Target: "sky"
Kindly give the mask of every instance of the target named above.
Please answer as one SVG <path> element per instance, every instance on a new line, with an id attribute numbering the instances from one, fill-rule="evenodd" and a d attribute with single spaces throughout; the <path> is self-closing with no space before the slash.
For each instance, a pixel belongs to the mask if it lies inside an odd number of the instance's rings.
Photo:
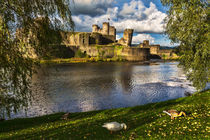
<path id="1" fill-rule="evenodd" d="M 162 46 L 175 46 L 178 44 L 171 44 L 171 42 L 168 38 L 164 33 L 164 28 L 165 24 L 164 20 L 167 16 L 166 12 L 167 8 L 163 6 L 159 0 L 74 0 L 74 4 L 70 6 L 72 13 L 72 17 L 74 22 L 76 26 L 75 30 L 82 32 L 92 32 L 92 24 L 98 24 L 101 28 L 103 22 L 110 22 L 110 25 L 115 26 L 117 31 L 117 39 L 122 38 L 124 29 L 129 28 L 134 29 L 134 33 L 133 37 L 132 44 L 138 44 L 143 42 L 143 40 L 149 40 L 151 44 L 159 44 Z"/>

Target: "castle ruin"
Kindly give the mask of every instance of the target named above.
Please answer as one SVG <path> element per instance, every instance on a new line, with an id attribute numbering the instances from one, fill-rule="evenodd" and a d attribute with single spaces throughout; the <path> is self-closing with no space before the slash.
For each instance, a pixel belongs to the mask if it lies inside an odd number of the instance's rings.
<path id="1" fill-rule="evenodd" d="M 143 43 L 139 44 L 139 46 L 135 47 L 132 46 L 132 41 L 134 29 L 125 29 L 122 38 L 118 40 L 116 40 L 116 29 L 114 26 L 110 26 L 109 22 L 104 22 L 101 29 L 97 24 L 92 25 L 92 32 L 72 32 L 60 31 L 56 32 L 56 34 L 53 38 L 60 40 L 60 43 L 49 44 L 49 45 L 54 46 L 64 46 L 70 49 L 75 53 L 78 49 L 79 50 L 91 57 L 107 57 L 105 58 L 119 57 L 123 59 L 125 59 L 129 61 L 134 61 L 149 60 L 151 57 L 151 55 L 160 55 L 164 53 L 168 55 L 168 54 L 171 55 L 171 51 L 163 50 L 160 49 L 160 45 L 150 45 L 148 40 L 144 40 Z M 26 37 L 30 39 L 30 36 Z"/>
<path id="2" fill-rule="evenodd" d="M 117 43 L 124 46 L 131 46 L 133 34 L 134 29 L 125 29 L 123 36 L 118 42 L 116 39 L 116 29 L 114 26 L 110 26 L 109 22 L 104 22 L 102 28 L 101 28 L 97 25 L 96 24 L 92 25 L 92 31 L 91 33 L 87 32 L 73 32 L 75 33 L 67 32 L 61 32 L 64 42 L 62 43 L 69 45 L 88 46 L 94 45 L 95 44 L 102 45 L 106 45 L 112 43 Z"/>
<path id="3" fill-rule="evenodd" d="M 131 47 L 132 39 L 134 30 L 132 29 L 125 29 L 124 32 L 122 39 L 116 40 L 116 29 L 114 26 L 110 26 L 109 22 L 104 22 L 101 29 L 97 24 L 92 25 L 92 32 L 61 32 L 62 39 L 63 41 L 62 43 L 67 46 L 72 47 L 76 47 L 87 54 L 88 55 L 92 57 L 96 57 L 102 54 L 103 54 L 103 57 L 121 57 L 127 60 L 136 61 L 144 60 L 148 60 L 149 58 L 149 49 L 147 48 L 137 48 Z M 120 51 L 116 49 L 117 47 L 118 46 L 123 46 Z"/>
<path id="4" fill-rule="evenodd" d="M 151 57 L 149 58 L 153 58 L 154 56 L 162 58 L 163 56 L 168 57 L 172 57 L 176 58 L 177 57 L 175 53 L 174 54 L 173 49 L 161 49 L 160 45 L 156 44 L 158 45 L 151 45 L 149 44 L 149 40 L 144 40 L 142 44 L 141 42 L 138 46 L 138 47 L 143 48 L 149 48 L 150 50 Z"/>
<path id="5" fill-rule="evenodd" d="M 135 30 L 131 29 L 125 29 L 124 31 L 123 38 L 121 38 L 118 42 L 119 44 L 127 46 L 131 46 L 133 34 L 133 31 Z"/>

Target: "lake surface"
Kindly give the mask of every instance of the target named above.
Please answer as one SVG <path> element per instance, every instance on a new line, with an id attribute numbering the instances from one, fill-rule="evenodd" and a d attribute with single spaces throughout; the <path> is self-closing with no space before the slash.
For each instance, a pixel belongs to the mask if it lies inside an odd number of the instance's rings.
<path id="1" fill-rule="evenodd" d="M 32 103 L 28 109 L 27 114 L 23 111 L 21 111 L 17 114 L 12 114 L 12 118 L 23 117 L 31 117 L 54 113 L 57 112 L 82 112 L 94 110 L 107 109 L 140 105 L 154 102 L 158 102 L 183 97 L 185 92 L 194 92 L 195 90 L 186 79 L 182 69 L 177 67 L 177 62 L 158 62 L 156 63 L 143 65 L 139 63 L 98 63 L 76 64 L 63 64 L 42 66 L 34 76 L 32 81 L 33 85 L 32 87 L 33 91 L 32 94 L 34 98 Z"/>

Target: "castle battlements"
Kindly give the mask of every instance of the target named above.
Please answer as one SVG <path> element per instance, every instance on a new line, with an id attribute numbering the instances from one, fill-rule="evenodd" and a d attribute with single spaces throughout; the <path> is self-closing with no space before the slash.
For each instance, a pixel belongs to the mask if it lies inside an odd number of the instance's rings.
<path id="1" fill-rule="evenodd" d="M 98 33 L 102 34 L 102 35 L 107 37 L 110 36 L 109 38 L 112 37 L 113 39 L 113 36 L 116 41 L 116 28 L 114 26 L 110 26 L 109 22 L 104 22 L 102 28 L 101 28 L 97 25 L 96 24 L 92 25 L 92 33 Z M 124 31 L 123 38 L 122 38 L 117 42 L 120 44 L 126 46 L 131 46 L 133 34 L 133 31 L 135 30 L 131 29 L 125 29 Z"/>
<path id="2" fill-rule="evenodd" d="M 92 32 L 95 33 L 99 33 L 103 35 L 112 36 L 114 36 L 116 39 L 116 28 L 114 26 L 110 26 L 109 22 L 104 22 L 102 28 L 101 28 L 97 25 L 96 24 L 92 25 Z"/>

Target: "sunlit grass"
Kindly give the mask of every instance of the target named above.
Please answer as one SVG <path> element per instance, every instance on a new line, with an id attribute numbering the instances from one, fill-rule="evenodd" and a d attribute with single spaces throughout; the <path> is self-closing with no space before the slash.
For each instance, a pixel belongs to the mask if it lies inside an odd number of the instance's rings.
<path id="1" fill-rule="evenodd" d="M 90 112 L 78 113 L 71 113 L 68 120 L 61 120 L 61 118 L 64 113 L 59 113 L 40 117 L 23 119 L 17 119 L 6 121 L 0 122 L 0 139 L 51 139 L 49 138 L 58 139 L 88 139 L 92 140 L 96 139 L 98 140 L 104 139 L 108 140 L 113 139 L 179 139 L 209 139 L 210 126 L 209 117 L 210 110 L 209 109 L 209 100 L 210 90 L 201 93 L 197 93 L 192 96 L 168 101 L 140 106 L 107 110 L 94 111 Z M 112 121 L 123 122 L 127 124 L 128 128 L 127 130 L 123 130 L 112 134 L 107 130 L 105 128 L 101 127 L 103 123 Z M 185 117 L 174 118 L 176 120 L 171 120 L 169 116 L 161 111 L 169 109 L 175 109 L 179 111 L 183 111 L 188 115 Z"/>
<path id="2" fill-rule="evenodd" d="M 103 58 L 93 57 L 91 58 L 68 58 L 64 59 L 60 58 L 47 60 L 40 60 L 41 65 L 42 64 L 49 63 L 59 63 L 57 64 L 62 63 L 80 63 L 95 62 L 111 62 L 122 61 L 126 61 L 123 59 L 115 57 L 111 58 Z"/>

